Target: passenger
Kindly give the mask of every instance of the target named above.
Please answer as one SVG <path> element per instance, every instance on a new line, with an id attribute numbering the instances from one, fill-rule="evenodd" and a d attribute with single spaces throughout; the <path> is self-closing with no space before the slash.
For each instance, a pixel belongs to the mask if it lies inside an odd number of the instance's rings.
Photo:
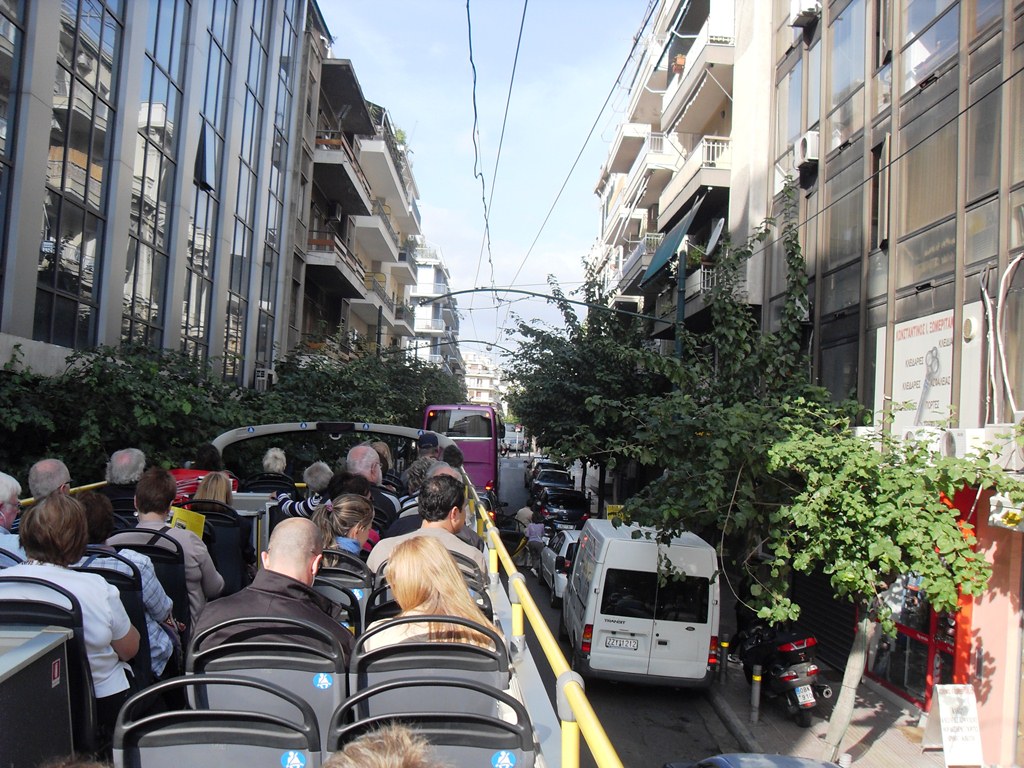
<path id="1" fill-rule="evenodd" d="M 71 486 L 71 475 L 65 464 L 58 459 L 49 458 L 38 461 L 30 469 L 28 477 L 29 489 L 36 504 L 54 492 L 69 493 Z"/>
<path id="2" fill-rule="evenodd" d="M 157 679 L 163 675 L 176 646 L 180 647 L 178 628 L 172 617 L 172 602 L 159 581 L 149 557 L 129 549 L 122 549 L 120 555 L 131 561 L 140 573 L 153 674 Z M 114 530 L 114 510 L 109 497 L 90 491 L 75 496 L 83 508 L 87 527 L 87 544 L 112 552 L 116 550 L 105 543 Z M 76 566 L 90 566 L 112 570 L 131 575 L 133 569 L 115 558 L 87 553 Z M 169 672 L 176 674 L 181 671 L 173 668 Z"/>
<path id="3" fill-rule="evenodd" d="M 125 448 L 112 453 L 106 466 L 105 477 L 107 484 L 100 488 L 99 492 L 121 506 L 127 511 L 134 509 L 134 503 L 135 487 L 145 469 L 146 459 L 145 454 L 137 448 Z"/>
<path id="4" fill-rule="evenodd" d="M 307 498 L 302 500 L 293 500 L 289 492 L 272 492 L 269 496 L 277 501 L 279 507 L 284 515 L 291 517 L 311 517 L 314 510 L 329 498 L 326 494 L 328 485 L 333 477 L 329 466 L 324 461 L 318 461 L 309 465 L 302 475 L 307 488 Z"/>
<path id="5" fill-rule="evenodd" d="M 437 459 L 425 456 L 416 460 L 409 466 L 407 474 L 407 485 L 406 483 L 407 494 L 400 499 L 402 506 L 402 512 L 403 514 L 411 507 L 415 506 L 419 491 L 424 481 L 431 466 L 436 463 Z"/>
<path id="6" fill-rule="evenodd" d="M 290 518 L 279 523 L 272 532 L 267 550 L 261 554 L 263 565 L 252 584 L 239 592 L 210 603 L 204 612 L 196 629 L 201 631 L 233 618 L 278 616 L 305 620 L 325 630 L 340 641 L 347 662 L 354 643 L 352 634 L 339 623 L 341 608 L 313 590 L 311 586 L 323 560 L 319 529 L 312 521 L 302 518 Z M 267 624 L 267 635 L 275 639 L 291 639 L 300 644 L 327 650 L 322 644 L 309 642 L 307 638 L 289 634 L 289 630 L 278 625 Z M 218 644 L 228 642 L 239 633 L 250 639 L 247 629 L 238 627 L 217 631 L 205 640 L 205 644 Z"/>
<path id="7" fill-rule="evenodd" d="M 191 622 L 194 627 L 208 600 L 218 596 L 224 588 L 224 580 L 215 567 L 209 552 L 202 539 L 184 528 L 173 528 L 167 525 L 176 491 L 175 482 L 169 471 L 153 467 L 144 473 L 137 486 L 135 499 L 139 522 L 136 529 L 159 531 L 177 540 L 180 544 L 184 553 L 187 588 L 190 605 Z"/>
<path id="8" fill-rule="evenodd" d="M 271 447 L 265 453 L 262 460 L 263 472 L 271 474 L 276 474 L 285 475 L 287 464 L 287 459 L 284 450 L 278 447 Z"/>
<path id="9" fill-rule="evenodd" d="M 440 460 L 457 470 L 461 470 L 464 464 L 464 454 L 457 444 L 452 443 L 443 450 Z"/>
<path id="10" fill-rule="evenodd" d="M 438 436 L 432 432 L 424 432 L 420 436 L 417 442 L 417 459 L 427 457 L 436 459 L 440 456 Z M 408 481 L 408 468 L 401 478 L 403 482 L 407 485 Z"/>
<path id="11" fill-rule="evenodd" d="M 422 522 L 422 518 L 418 513 L 418 497 L 405 503 L 398 519 L 382 534 L 381 538 L 387 538 L 408 533 L 419 528 Z M 428 462 L 424 479 L 440 475 L 445 475 L 458 479 L 461 483 L 464 477 L 459 470 L 442 461 L 431 460 L 428 456 L 417 460 L 411 469 L 420 461 Z M 466 525 L 455 534 L 462 540 L 481 551 L 485 548 L 483 541 L 473 528 L 471 520 L 467 514 Z M 416 485 L 421 488 L 422 481 Z"/>
<path id="12" fill-rule="evenodd" d="M 19 498 L 22 491 L 21 486 L 17 479 L 10 475 L 0 472 L 0 548 L 24 559 L 25 555 L 18 535 L 9 532 L 21 510 Z"/>
<path id="13" fill-rule="evenodd" d="M 248 517 L 240 516 L 235 512 L 231 481 L 227 472 L 222 471 L 208 473 L 201 481 L 192 499 L 191 509 L 201 513 L 208 512 L 227 512 L 223 508 L 213 504 L 204 505 L 200 502 L 207 500 L 218 502 L 229 507 L 239 520 L 240 537 L 243 561 L 248 565 L 254 565 L 256 561 L 256 552 L 251 542 L 252 538 L 252 522 Z"/>
<path id="14" fill-rule="evenodd" d="M 335 753 L 323 763 L 323 768 L 447 768 L 447 764 L 439 761 L 428 741 L 416 731 L 396 722 L 364 734 L 345 745 L 341 751 Z"/>
<path id="15" fill-rule="evenodd" d="M 315 510 L 311 519 L 317 526 L 321 533 L 321 541 L 323 549 L 332 548 L 358 555 L 366 543 L 372 524 L 374 512 L 372 504 L 365 497 L 354 494 L 344 494 L 332 500 L 328 500 Z M 324 565 L 335 566 L 338 560 L 336 556 L 326 553 L 324 557 Z"/>
<path id="16" fill-rule="evenodd" d="M 395 548 L 387 564 L 385 574 L 395 598 L 402 610 L 398 617 L 422 615 L 441 615 L 463 618 L 493 629 L 494 625 L 488 620 L 468 591 L 460 570 L 442 543 L 428 536 L 416 536 L 405 541 Z M 494 645 L 487 636 L 468 627 L 454 624 L 410 622 L 385 630 L 365 641 L 364 647 L 366 651 L 408 640 L 451 642 L 465 642 L 487 647 Z M 385 619 L 371 624 L 368 629 L 386 624 L 389 620 Z"/>
<path id="17" fill-rule="evenodd" d="M 381 460 L 383 478 L 381 484 L 384 488 L 399 498 L 406 494 L 406 490 L 402 482 L 400 474 L 395 471 L 395 464 L 390 447 L 386 441 L 375 441 L 370 444 L 378 454 Z"/>
<path id="18" fill-rule="evenodd" d="M 367 562 L 370 568 L 375 571 L 386 561 L 397 546 L 413 537 L 426 536 L 437 539 L 449 550 L 463 555 L 476 563 L 481 573 L 487 573 L 487 564 L 482 552 L 455 535 L 464 528 L 466 517 L 463 509 L 465 502 L 465 488 L 462 481 L 446 475 L 439 475 L 427 479 L 422 486 L 419 498 L 419 514 L 423 521 L 420 528 L 404 535 L 383 539 L 373 548 Z"/>
<path id="19" fill-rule="evenodd" d="M 380 524 L 374 526 L 379 530 L 385 529 L 399 514 L 400 506 L 397 496 L 380 486 L 383 477 L 380 457 L 370 443 L 363 443 L 352 447 L 347 454 L 346 467 L 348 471 L 365 477 L 371 484 L 371 494 L 373 505 L 379 513 Z"/>
<path id="20" fill-rule="evenodd" d="M 540 562 L 540 554 L 546 544 L 545 536 L 546 532 L 543 515 L 538 511 L 533 513 L 532 522 L 525 527 L 524 535 L 526 536 L 528 549 L 531 556 L 530 561 L 530 566 L 536 570 L 539 566 Z"/>
<path id="21" fill-rule="evenodd" d="M 83 510 L 78 501 L 64 493 L 52 493 L 25 511 L 20 527 L 20 536 L 28 557 L 25 563 L 4 569 L 3 576 L 27 576 L 61 586 L 75 596 L 81 606 L 84 639 L 96 697 L 97 709 L 97 740 L 103 753 L 109 752 L 113 728 L 119 709 L 130 694 L 127 662 L 138 652 L 140 636 L 129 620 L 116 589 L 98 575 L 75 571 L 68 567 L 80 560 L 86 549 L 87 527 Z M 5 586 L 4 597 L 22 596 L 32 598 L 38 595 L 30 584 L 13 584 Z"/>

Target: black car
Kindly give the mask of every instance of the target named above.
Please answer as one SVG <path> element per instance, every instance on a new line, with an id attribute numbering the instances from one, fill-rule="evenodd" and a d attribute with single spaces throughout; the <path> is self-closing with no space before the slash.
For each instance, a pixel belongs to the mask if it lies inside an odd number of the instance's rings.
<path id="1" fill-rule="evenodd" d="M 551 488 L 556 488 L 573 489 L 574 483 L 572 476 L 566 471 L 561 469 L 544 469 L 537 473 L 530 488 L 530 497 L 535 500 L 539 499 L 544 490 Z"/>
<path id="2" fill-rule="evenodd" d="M 524 479 L 524 487 L 529 490 L 538 473 L 542 470 L 551 469 L 566 470 L 567 468 L 559 462 L 543 457 L 538 457 L 529 463 L 526 469 Z"/>
<path id="3" fill-rule="evenodd" d="M 589 517 L 590 509 L 590 500 L 587 495 L 580 491 L 570 489 L 550 488 L 542 492 L 535 506 L 545 519 L 545 523 L 556 529 L 580 529 Z"/>

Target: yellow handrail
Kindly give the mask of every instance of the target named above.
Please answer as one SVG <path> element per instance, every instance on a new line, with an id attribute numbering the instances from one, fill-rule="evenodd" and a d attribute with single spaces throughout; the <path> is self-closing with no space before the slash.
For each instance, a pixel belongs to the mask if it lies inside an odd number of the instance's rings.
<path id="1" fill-rule="evenodd" d="M 525 585 L 525 580 L 511 578 L 518 571 L 502 541 L 498 530 L 493 524 L 479 500 L 475 491 L 470 485 L 478 522 L 478 531 L 486 534 L 490 544 L 490 572 L 496 574 L 499 560 L 509 577 L 510 587 L 515 590 L 518 600 L 512 604 L 512 636 L 523 636 L 523 616 L 529 621 L 547 661 L 557 679 L 571 669 L 537 605 Z M 569 680 L 564 687 L 565 696 L 576 722 L 562 720 L 562 746 L 561 765 L 565 768 L 579 768 L 579 736 L 581 732 L 599 768 L 622 768 L 622 763 L 585 694 L 583 687 L 573 680 Z"/>

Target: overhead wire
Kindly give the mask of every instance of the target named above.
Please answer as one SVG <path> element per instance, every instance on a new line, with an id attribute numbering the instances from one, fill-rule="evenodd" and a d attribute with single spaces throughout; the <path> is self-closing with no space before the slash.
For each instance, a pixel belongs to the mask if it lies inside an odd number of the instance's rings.
<path id="1" fill-rule="evenodd" d="M 512 278 L 509 285 L 515 285 L 518 278 L 541 236 L 584 153 L 609 103 L 619 87 L 623 76 L 633 59 L 634 54 L 657 7 L 657 0 L 649 0 L 648 6 L 639 29 L 633 38 L 633 43 L 627 56 L 611 88 L 595 118 L 575 158 L 545 216 L 537 233 Z M 506 312 L 506 322 L 508 316 Z"/>

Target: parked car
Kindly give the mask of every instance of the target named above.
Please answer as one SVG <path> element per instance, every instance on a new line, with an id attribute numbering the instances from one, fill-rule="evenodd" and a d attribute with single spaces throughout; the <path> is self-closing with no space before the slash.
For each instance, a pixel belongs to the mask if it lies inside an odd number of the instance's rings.
<path id="1" fill-rule="evenodd" d="M 524 477 L 524 488 L 529 489 L 536 475 L 542 466 L 546 469 L 566 469 L 564 466 L 542 455 L 533 458 L 526 466 Z"/>
<path id="2" fill-rule="evenodd" d="M 535 509 L 543 515 L 546 523 L 556 530 L 573 529 L 580 529 L 589 517 L 590 509 L 590 500 L 587 495 L 578 490 L 555 487 L 551 487 L 543 490 L 534 505 Z"/>
<path id="3" fill-rule="evenodd" d="M 565 469 L 543 469 L 539 471 L 534 479 L 530 489 L 530 495 L 532 499 L 537 500 L 545 489 L 554 488 L 573 489 L 574 483 L 572 476 Z"/>
<path id="4" fill-rule="evenodd" d="M 665 763 L 662 768 L 836 768 L 836 764 L 813 759 L 774 754 L 737 753 L 735 754 L 725 754 L 706 758 L 697 762 L 686 761 Z"/>
<path id="5" fill-rule="evenodd" d="M 563 597 L 567 581 L 567 574 L 572 565 L 579 538 L 579 530 L 562 530 L 554 533 L 541 553 L 538 575 L 540 580 L 550 588 L 550 603 L 552 607 L 557 606 Z"/>

